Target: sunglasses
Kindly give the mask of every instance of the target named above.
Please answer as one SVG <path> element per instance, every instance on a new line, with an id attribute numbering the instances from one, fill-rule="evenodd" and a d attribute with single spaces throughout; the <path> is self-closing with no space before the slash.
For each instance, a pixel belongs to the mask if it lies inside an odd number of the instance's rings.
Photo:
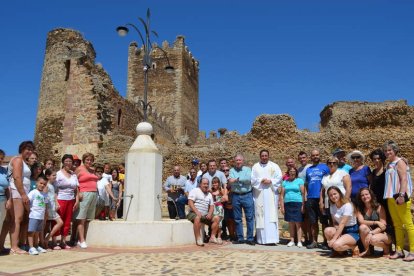
<path id="1" fill-rule="evenodd" d="M 225 172 L 229 172 L 229 170 L 222 170 Z"/>
<path id="2" fill-rule="evenodd" d="M 351 156 L 351 159 L 356 160 L 357 159 L 361 159 L 361 156 Z"/>

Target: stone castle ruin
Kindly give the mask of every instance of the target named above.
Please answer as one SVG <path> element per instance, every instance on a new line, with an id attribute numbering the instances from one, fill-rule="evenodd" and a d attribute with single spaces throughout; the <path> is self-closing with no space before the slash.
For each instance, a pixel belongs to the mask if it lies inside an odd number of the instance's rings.
<path id="1" fill-rule="evenodd" d="M 241 135 L 234 131 L 219 128 L 219 135 L 213 130 L 207 139 L 205 132 L 199 132 L 199 84 L 198 80 L 199 64 L 185 45 L 183 36 L 178 36 L 173 44 L 163 43 L 162 48 L 167 54 L 171 64 L 176 69 L 172 75 L 164 72 L 165 62 L 162 51 L 156 49 L 152 52 L 153 62 L 149 75 L 149 85 L 148 98 L 153 107 L 149 114 L 149 120 L 155 130 L 154 139 L 163 154 L 164 162 L 164 175 L 170 174 L 173 164 L 183 165 L 183 173 L 188 169 L 192 158 L 196 157 L 203 161 L 222 157 L 231 158 L 236 152 L 244 153 L 248 163 L 257 162 L 259 149 L 266 148 L 270 150 L 271 158 L 283 166 L 285 158 L 296 155 L 302 150 L 309 152 L 315 148 L 321 149 L 322 161 L 338 146 L 348 150 L 358 149 L 366 154 L 391 139 L 399 144 L 403 155 L 413 162 L 414 108 L 403 100 L 378 103 L 362 102 L 336 102 L 325 107 L 320 114 L 321 119 L 319 132 L 313 132 L 297 129 L 294 119 L 289 115 L 261 115 L 256 118 L 251 129 L 247 134 Z M 128 54 L 128 74 L 127 95 L 124 99 L 113 85 L 110 77 L 100 65 L 95 63 L 96 54 L 91 43 L 85 40 L 79 32 L 66 29 L 55 29 L 48 33 L 41 85 L 36 126 L 35 141 L 41 157 L 51 157 L 58 161 L 65 152 L 80 155 L 88 151 L 96 155 L 98 163 L 118 163 L 124 161 L 125 155 L 136 137 L 136 125 L 143 119 L 142 108 L 137 102 L 143 97 L 142 52 L 135 42 L 130 44 Z"/>

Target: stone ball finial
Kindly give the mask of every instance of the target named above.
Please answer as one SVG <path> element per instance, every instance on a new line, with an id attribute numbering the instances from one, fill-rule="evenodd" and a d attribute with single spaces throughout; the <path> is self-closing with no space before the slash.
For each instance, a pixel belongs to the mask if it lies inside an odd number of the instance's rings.
<path id="1" fill-rule="evenodd" d="M 149 135 L 149 136 L 153 134 L 153 128 L 151 124 L 147 122 L 142 122 L 137 125 L 136 130 L 138 135 Z"/>

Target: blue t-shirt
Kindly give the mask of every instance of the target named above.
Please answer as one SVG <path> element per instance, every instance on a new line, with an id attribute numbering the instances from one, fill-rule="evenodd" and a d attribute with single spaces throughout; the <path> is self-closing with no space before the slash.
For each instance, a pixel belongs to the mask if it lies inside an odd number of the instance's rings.
<path id="1" fill-rule="evenodd" d="M 2 201 L 6 200 L 5 194 L 5 190 L 10 186 L 8 179 L 8 173 L 7 169 L 1 166 L 0 167 L 0 201 Z"/>
<path id="2" fill-rule="evenodd" d="M 308 195 L 307 193 L 307 198 L 319 198 L 322 185 L 321 181 L 322 181 L 323 176 L 329 173 L 330 171 L 327 165 L 323 164 L 319 164 L 310 166 L 307 170 L 306 173 L 306 178 L 308 185 L 307 189 Z"/>
<path id="3" fill-rule="evenodd" d="M 351 198 L 356 198 L 356 197 L 358 193 L 361 188 L 369 187 L 368 176 L 371 175 L 371 171 L 369 167 L 367 166 L 363 166 L 363 168 L 357 171 L 352 168 L 349 172 L 349 173 L 351 180 L 352 187 L 351 194 Z"/>
<path id="4" fill-rule="evenodd" d="M 342 167 L 338 167 L 339 170 L 343 170 L 347 172 L 348 174 L 351 169 L 352 169 L 352 165 L 351 167 L 350 165 L 345 163 Z"/>
<path id="5" fill-rule="evenodd" d="M 300 188 L 300 186 L 304 186 L 304 182 L 301 178 L 297 178 L 292 181 L 287 180 L 283 181 L 282 186 L 283 187 L 285 191 L 284 198 L 284 202 L 302 202 L 302 194 Z"/>

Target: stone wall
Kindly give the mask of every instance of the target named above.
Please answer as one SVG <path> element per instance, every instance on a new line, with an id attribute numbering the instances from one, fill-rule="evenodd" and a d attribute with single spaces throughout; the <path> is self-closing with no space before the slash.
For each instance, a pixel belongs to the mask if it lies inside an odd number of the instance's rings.
<path id="1" fill-rule="evenodd" d="M 309 153 L 313 149 L 320 149 L 322 160 L 326 160 L 335 148 L 340 147 L 349 152 L 355 149 L 361 150 L 365 155 L 369 154 L 372 150 L 382 146 L 386 140 L 395 140 L 401 148 L 401 154 L 406 157 L 414 164 L 414 154 L 412 150 L 414 143 L 414 107 L 408 105 L 405 100 L 400 101 L 389 101 L 381 103 L 355 102 L 336 102 L 325 107 L 321 113 L 321 126 L 319 132 L 311 132 L 297 129 L 294 119 L 289 115 L 261 115 L 256 118 L 250 131 L 243 136 L 234 131 L 228 131 L 220 136 L 213 132 L 214 135 L 210 134 L 210 138 L 205 138 L 205 132 L 200 133 L 197 144 L 191 146 L 179 145 L 164 152 L 165 163 L 164 168 L 164 176 L 171 174 L 173 164 L 182 164 L 184 173 L 188 170 L 192 158 L 196 157 L 203 161 L 210 159 L 231 158 L 237 153 L 244 153 L 247 163 L 251 165 L 259 160 L 258 154 L 261 149 L 265 148 L 269 150 L 271 159 L 281 165 L 283 171 L 285 167 L 285 161 L 288 156 L 296 158 L 299 151 L 303 150 Z"/>

